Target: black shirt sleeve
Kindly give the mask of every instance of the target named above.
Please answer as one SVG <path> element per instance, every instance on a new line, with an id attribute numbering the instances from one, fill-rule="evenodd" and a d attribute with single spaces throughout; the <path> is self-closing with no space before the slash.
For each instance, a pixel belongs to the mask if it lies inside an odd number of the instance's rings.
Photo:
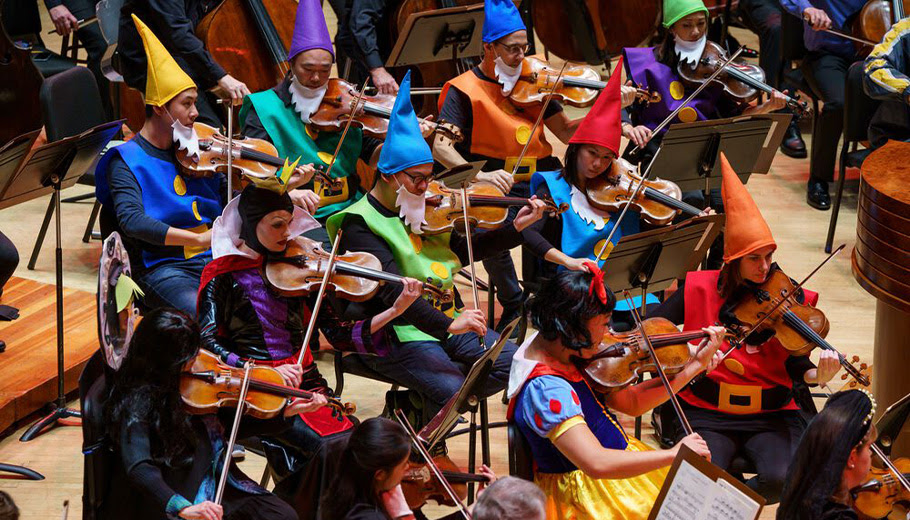
<path id="1" fill-rule="evenodd" d="M 108 174 L 108 181 L 116 219 L 123 233 L 131 238 L 155 245 L 164 245 L 166 236 L 169 226 L 163 222 L 147 215 L 144 208 L 141 188 L 133 173 L 120 156 L 116 155 L 110 162 L 110 168 Z"/>
<path id="2" fill-rule="evenodd" d="M 804 376 L 807 371 L 816 367 L 811 361 L 808 356 L 790 356 L 785 361 L 785 367 L 788 374 L 793 381 L 805 382 Z"/>
<path id="3" fill-rule="evenodd" d="M 522 244 L 522 234 L 516 230 L 513 224 L 509 223 L 499 228 L 481 233 L 472 232 L 474 260 L 479 261 L 505 250 L 509 250 Z M 450 242 L 450 246 L 452 250 L 459 258 L 463 265 L 467 265 L 469 258 L 466 237 L 456 232 L 452 232 Z"/>
<path id="4" fill-rule="evenodd" d="M 122 428 L 120 438 L 121 456 L 127 478 L 135 489 L 139 489 L 150 497 L 160 506 L 160 510 L 164 512 L 170 499 L 178 493 L 166 483 L 160 468 L 154 463 L 151 451 L 150 431 L 147 423 L 134 421 Z"/>
<path id="5" fill-rule="evenodd" d="M 272 142 L 271 138 L 265 129 L 257 112 L 255 106 L 251 103 L 243 123 L 243 134 L 247 137 L 258 139 L 263 139 Z"/>
<path id="6" fill-rule="evenodd" d="M 226 74 L 225 70 L 219 65 L 214 60 L 195 33 L 195 27 L 187 15 L 185 2 L 170 0 L 146 0 L 147 8 L 153 15 L 151 19 L 145 21 L 171 54 L 184 60 L 191 69 L 191 75 L 200 85 L 204 89 L 209 89 L 215 86 L 218 80 Z"/>
<path id="7" fill-rule="evenodd" d="M 388 3 L 384 0 L 353 0 L 349 23 L 351 31 L 364 59 L 367 68 L 372 69 L 384 66 L 379 47 L 377 25 L 382 19 Z"/>
<path id="8" fill-rule="evenodd" d="M 554 247 L 554 243 L 559 242 L 561 233 L 561 224 L 558 218 L 550 216 L 550 213 L 545 213 L 541 219 L 527 227 L 522 233 L 524 244 L 530 249 L 532 253 L 541 258 L 544 258 L 547 252 Z M 542 182 L 538 187 L 535 194 L 538 198 L 550 197 L 550 191 L 546 183 Z"/>

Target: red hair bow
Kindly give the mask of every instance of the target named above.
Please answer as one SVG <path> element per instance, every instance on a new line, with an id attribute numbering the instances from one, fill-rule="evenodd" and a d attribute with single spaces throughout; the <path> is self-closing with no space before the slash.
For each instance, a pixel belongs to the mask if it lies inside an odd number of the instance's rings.
<path id="1" fill-rule="evenodd" d="M 588 267 L 589 271 L 593 274 L 593 278 L 589 287 L 589 296 L 593 295 L 596 292 L 598 298 L 603 304 L 607 304 L 607 298 L 606 289 L 603 282 L 604 276 L 605 273 L 601 270 L 595 262 L 588 261 L 583 264 Z"/>

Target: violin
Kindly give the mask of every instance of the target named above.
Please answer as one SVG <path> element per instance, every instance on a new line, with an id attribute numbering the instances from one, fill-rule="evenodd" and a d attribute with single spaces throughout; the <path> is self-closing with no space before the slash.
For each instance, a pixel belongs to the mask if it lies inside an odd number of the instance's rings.
<path id="1" fill-rule="evenodd" d="M 457 506 L 455 502 L 446 492 L 441 482 L 431 471 L 426 463 L 419 463 L 411 462 L 401 482 L 401 486 L 408 505 L 411 509 L 417 509 L 423 506 L 427 501 L 432 500 L 438 504 L 452 507 Z M 463 472 L 448 455 L 438 455 L 433 457 L 433 461 L 440 470 L 443 477 L 461 500 L 467 500 L 467 482 L 488 482 L 488 478 L 483 475 Z"/>
<path id="2" fill-rule="evenodd" d="M 388 130 L 389 121 L 396 96 L 387 94 L 365 95 L 361 96 L 356 86 L 341 79 L 331 78 L 327 85 L 327 90 L 318 109 L 310 118 L 312 124 L 334 131 L 341 131 L 354 111 L 354 123 L 361 127 L 366 134 L 383 140 Z M 421 118 L 417 119 L 431 125 L 435 132 L 441 133 L 458 143 L 464 139 L 463 134 L 451 125 L 442 121 L 438 122 Z"/>
<path id="3" fill-rule="evenodd" d="M 602 339 L 600 351 L 588 358 L 572 357 L 573 362 L 586 379 L 594 383 L 594 388 L 603 393 L 620 389 L 635 383 L 643 373 L 654 373 L 656 369 L 646 345 L 643 340 L 642 329 L 648 336 L 655 353 L 667 375 L 679 373 L 691 360 L 693 354 L 687 343 L 709 337 L 708 333 L 701 330 L 680 332 L 674 324 L 665 318 L 660 317 L 643 320 L 640 326 L 626 332 L 618 333 L 609 330 Z"/>
<path id="4" fill-rule="evenodd" d="M 653 180 L 644 180 L 645 186 L 635 195 L 637 186 L 642 182 L 642 177 L 636 173 L 635 168 L 623 158 L 616 158 L 613 162 L 609 170 L 595 178 L 586 181 L 585 190 L 587 200 L 594 207 L 611 213 L 620 211 L 626 205 L 631 204 L 645 222 L 655 226 L 668 225 L 680 213 L 692 216 L 699 216 L 702 210 L 681 201 L 682 192 L 675 183 L 657 178 Z"/>
<path id="5" fill-rule="evenodd" d="M 500 227 L 508 216 L 508 208 L 514 206 L 523 206 L 529 203 L 530 198 L 504 196 L 503 192 L 493 184 L 481 181 L 470 184 L 467 189 L 468 199 L 468 219 L 472 227 L 478 227 L 482 229 L 494 229 Z M 463 196 L 461 190 L 451 190 L 439 181 L 431 181 L 426 192 L 426 222 L 423 226 L 424 233 L 431 235 L 451 231 L 457 227 L 464 230 L 464 214 Z M 568 204 L 564 203 L 558 206 L 551 199 L 543 199 L 550 214 L 557 215 L 568 210 Z"/>
<path id="6" fill-rule="evenodd" d="M 771 95 L 774 89 L 765 82 L 765 73 L 758 65 L 738 62 L 730 62 L 711 82 L 722 86 L 725 94 L 740 102 L 748 102 L 758 97 L 761 92 Z M 728 54 L 720 45 L 708 40 L 701 58 L 698 62 L 680 61 L 677 71 L 683 82 L 692 85 L 701 85 L 728 60 Z M 801 118 L 811 114 L 811 110 L 806 102 L 785 95 L 787 105 Z"/>
<path id="7" fill-rule="evenodd" d="M 232 139 L 233 147 L 229 146 L 227 137 L 215 128 L 197 121 L 193 126 L 199 139 L 199 157 L 190 156 L 185 149 L 176 150 L 176 155 L 181 171 L 189 178 L 208 178 L 217 173 L 227 174 L 227 160 L 229 153 L 233 155 L 232 160 L 232 175 L 244 178 L 264 180 L 276 178 L 276 174 L 286 164 L 286 159 L 279 157 L 277 150 L 273 144 L 266 140 L 246 137 L 236 137 Z M 324 184 L 338 189 L 342 186 L 343 180 L 328 177 L 321 165 L 316 170 L 314 177 Z"/>
<path id="8" fill-rule="evenodd" d="M 555 90 L 555 98 L 571 106 L 586 107 L 593 104 L 601 90 L 606 87 L 606 82 L 600 81 L 600 75 L 594 68 L 582 65 L 570 64 L 566 66 L 561 79 L 556 83 L 560 70 L 552 68 L 545 60 L 535 56 L 527 56 L 522 63 L 522 72 L 509 97 L 517 105 L 533 105 L 542 103 L 549 93 Z M 662 100 L 660 94 L 639 87 L 635 99 L 646 104 Z M 614 74 L 622 72 L 614 70 Z"/>
<path id="9" fill-rule="evenodd" d="M 183 403 L 192 414 L 207 414 L 216 413 L 221 407 L 236 407 L 239 402 L 240 391 L 244 377 L 244 369 L 231 367 L 221 362 L 215 354 L 201 349 L 197 356 L 186 364 L 180 380 L 180 390 Z M 257 419 L 269 419 L 274 417 L 284 409 L 289 397 L 312 398 L 313 393 L 285 385 L 284 380 L 280 373 L 272 367 L 256 366 L 251 369 L 249 388 L 244 400 L 245 404 L 244 412 Z M 334 409 L 339 420 L 343 417 L 337 414 L 351 415 L 357 410 L 352 403 L 344 403 L 334 398 L 326 396 L 328 403 Z"/>
<path id="10" fill-rule="evenodd" d="M 324 277 L 329 256 L 319 242 L 299 235 L 290 241 L 283 257 L 269 259 L 263 266 L 263 277 L 270 286 L 280 294 L 287 296 L 297 296 L 306 295 L 318 289 Z M 350 252 L 343 255 L 337 255 L 332 274 L 328 281 L 330 289 L 339 297 L 356 302 L 361 302 L 372 298 L 381 283 L 403 283 L 404 277 L 382 271 L 380 262 L 374 255 L 364 252 Z M 424 293 L 431 298 L 442 303 L 448 303 L 454 300 L 454 293 L 425 281 L 423 285 Z"/>
<path id="11" fill-rule="evenodd" d="M 738 320 L 751 332 L 760 331 L 770 328 L 775 331 L 775 337 L 783 347 L 795 356 L 806 356 L 816 347 L 837 353 L 840 363 L 848 373 L 863 385 L 869 385 L 868 378 L 864 375 L 834 347 L 824 339 L 831 325 L 822 311 L 805 303 L 798 303 L 794 297 L 798 288 L 790 278 L 781 269 L 774 269 L 762 284 L 754 289 L 751 296 L 743 298 L 732 311 Z M 743 333 L 742 337 L 749 336 Z"/>
<path id="12" fill-rule="evenodd" d="M 910 492 L 903 486 L 898 478 L 887 468 L 872 467 L 869 472 L 864 483 L 849 491 L 854 499 L 853 507 L 861 513 L 871 518 L 884 518 L 888 517 L 896 503 L 910 501 Z M 910 479 L 910 459 L 904 457 L 893 460 L 893 464 L 902 475 L 904 479 Z"/>

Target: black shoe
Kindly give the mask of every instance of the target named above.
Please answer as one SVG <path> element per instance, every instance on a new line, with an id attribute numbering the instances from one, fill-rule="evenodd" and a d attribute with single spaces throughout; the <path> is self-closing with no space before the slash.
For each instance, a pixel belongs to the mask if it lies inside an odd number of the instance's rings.
<path id="1" fill-rule="evenodd" d="M 786 132 L 780 148 L 781 152 L 790 157 L 797 158 L 807 158 L 807 150 L 798 126 L 795 122 L 791 122 Z"/>
<path id="2" fill-rule="evenodd" d="M 812 207 L 819 210 L 826 211 L 830 209 L 831 205 L 831 201 L 829 196 L 827 183 L 822 181 L 810 181 L 807 188 L 807 203 Z"/>
<path id="3" fill-rule="evenodd" d="M 521 311 L 524 305 L 519 305 L 516 307 L 504 308 L 496 327 L 495 332 L 502 333 L 504 328 L 512 321 L 521 316 Z M 516 327 L 511 336 L 510 339 L 516 339 L 519 332 L 519 327 Z"/>

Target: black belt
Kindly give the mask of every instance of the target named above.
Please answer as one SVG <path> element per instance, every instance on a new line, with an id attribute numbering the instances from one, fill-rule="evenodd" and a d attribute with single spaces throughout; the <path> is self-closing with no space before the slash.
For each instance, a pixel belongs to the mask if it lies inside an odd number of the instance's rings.
<path id="1" fill-rule="evenodd" d="M 759 389 L 758 385 L 737 385 L 723 384 L 726 390 L 722 392 L 722 384 L 706 377 L 688 386 L 695 396 L 723 411 L 745 413 L 754 413 L 762 410 L 769 411 L 783 409 L 792 399 L 792 388 L 780 385 L 766 389 Z M 760 402 L 753 402 L 757 396 Z"/>

